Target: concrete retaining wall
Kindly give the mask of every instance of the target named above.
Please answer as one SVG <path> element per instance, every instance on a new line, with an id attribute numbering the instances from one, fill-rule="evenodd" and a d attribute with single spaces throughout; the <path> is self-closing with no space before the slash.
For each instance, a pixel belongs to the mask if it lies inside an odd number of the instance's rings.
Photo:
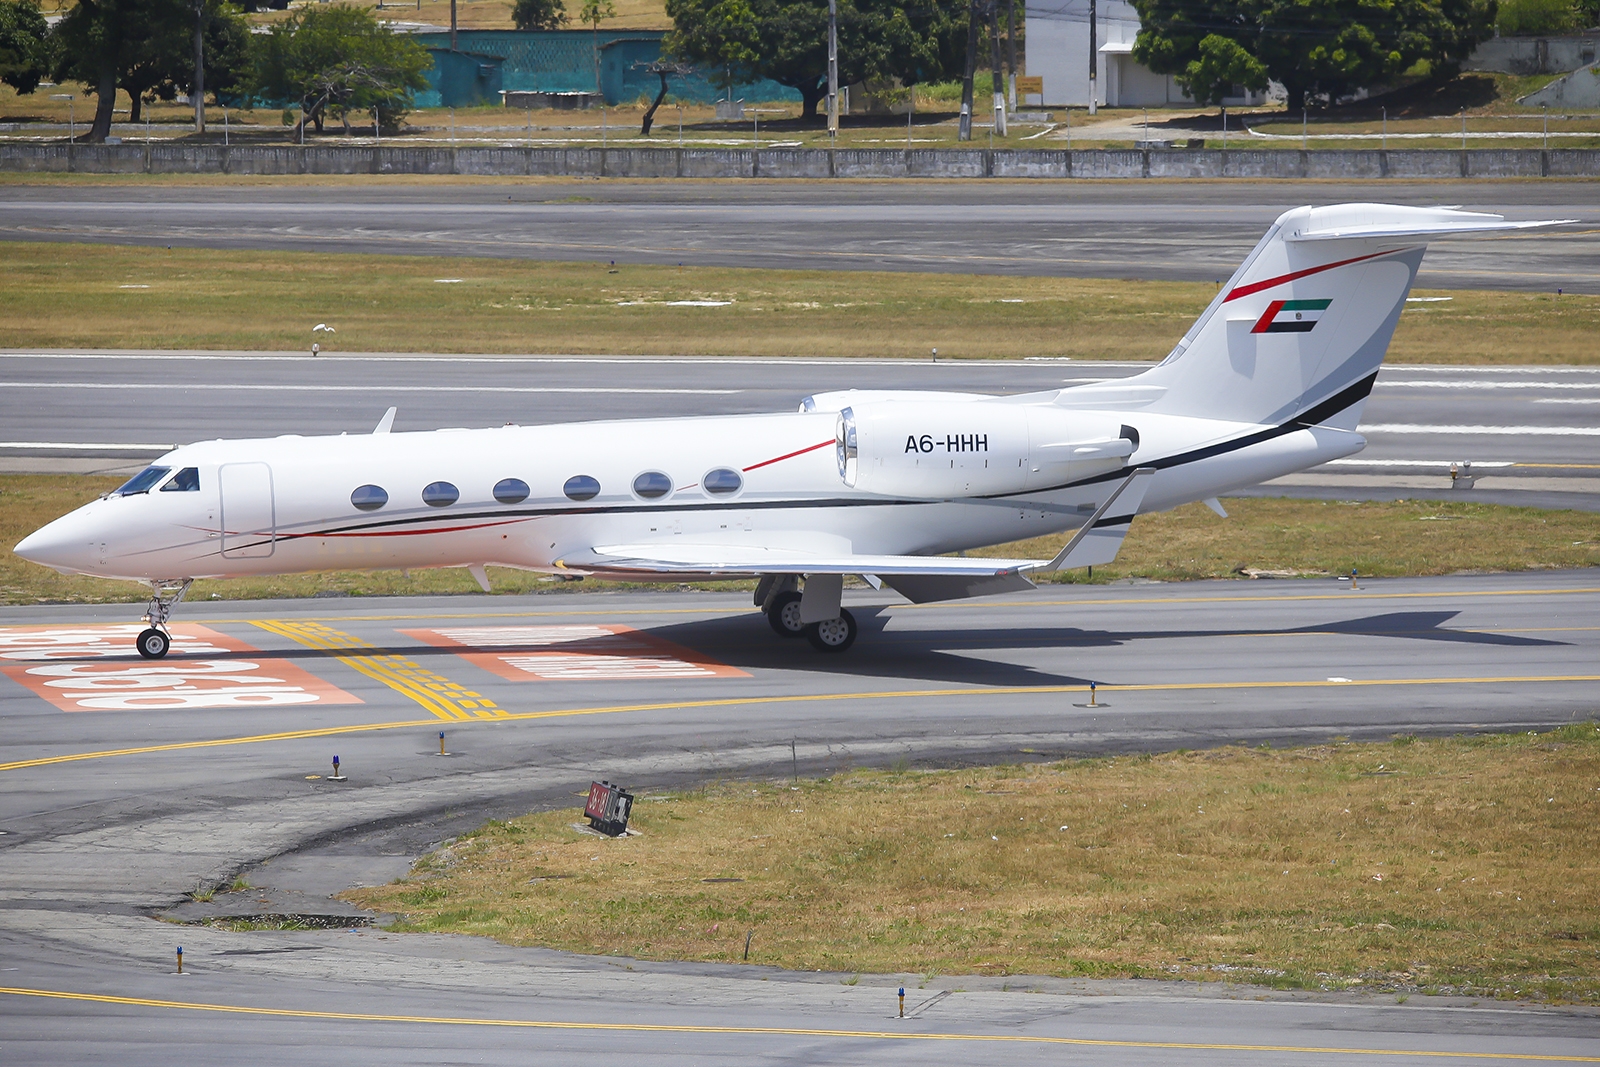
<path id="1" fill-rule="evenodd" d="M 1566 177 L 1600 177 L 1600 149 L 1342 150 L 1187 149 L 1157 150 L 811 149 L 412 147 L 401 145 L 236 146 L 168 144 L 74 145 L 0 142 L 0 172 L 301 174 L 413 174 L 659 178 L 1069 178 L 1412 179 Z"/>

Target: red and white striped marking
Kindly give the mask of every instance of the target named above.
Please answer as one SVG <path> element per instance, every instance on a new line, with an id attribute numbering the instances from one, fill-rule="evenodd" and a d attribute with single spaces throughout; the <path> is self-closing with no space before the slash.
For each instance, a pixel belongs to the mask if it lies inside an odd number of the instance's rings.
<path id="1" fill-rule="evenodd" d="M 99 625 L 0 627 L 0 671 L 63 711 L 152 711 L 206 709 L 242 710 L 315 704 L 355 704 L 363 701 L 284 660 L 241 654 L 260 651 L 238 640 L 199 625 L 181 624 L 169 627 L 173 642 L 169 657 L 159 661 L 143 660 L 134 649 L 134 640 L 144 623 Z"/>
<path id="2" fill-rule="evenodd" d="M 577 624 L 538 626 L 476 626 L 402 630 L 404 634 L 437 647 L 458 648 L 465 659 L 506 679 L 520 681 L 626 680 L 639 679 L 702 679 L 750 676 L 743 671 L 637 629 L 617 624 Z"/>

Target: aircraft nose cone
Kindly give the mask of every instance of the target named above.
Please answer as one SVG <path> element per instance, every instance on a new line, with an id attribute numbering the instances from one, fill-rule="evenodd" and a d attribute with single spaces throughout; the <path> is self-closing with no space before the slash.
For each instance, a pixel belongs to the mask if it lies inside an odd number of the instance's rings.
<path id="1" fill-rule="evenodd" d="M 84 565 L 90 552 L 90 545 L 81 537 L 73 537 L 72 532 L 62 520 L 57 520 L 28 535 L 13 548 L 15 554 L 31 562 L 59 569 L 76 569 Z"/>

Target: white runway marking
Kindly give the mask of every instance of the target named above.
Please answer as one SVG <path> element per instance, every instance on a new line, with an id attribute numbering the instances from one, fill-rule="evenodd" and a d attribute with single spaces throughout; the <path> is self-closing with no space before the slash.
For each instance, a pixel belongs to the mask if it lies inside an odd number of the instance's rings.
<path id="1" fill-rule="evenodd" d="M 1600 436 L 1600 427 L 1526 426 L 1442 425 L 1407 424 L 1375 424 L 1359 426 L 1359 432 L 1369 434 L 1489 435 L 1500 436 Z"/>
<path id="2" fill-rule="evenodd" d="M 71 451 L 90 450 L 117 450 L 167 452 L 179 446 L 172 444 L 88 443 L 36 442 L 21 441 L 23 442 L 0 442 L 0 449 L 41 449 Z"/>
<path id="3" fill-rule="evenodd" d="M 1457 390 L 1503 390 L 1507 389 L 1584 390 L 1600 389 L 1600 380 L 1589 382 L 1511 381 L 1489 381 L 1473 379 L 1442 380 L 1380 380 L 1375 384 L 1375 388 L 1433 388 Z"/>
<path id="4" fill-rule="evenodd" d="M 786 357 L 741 358 L 725 357 L 511 355 L 361 354 L 349 355 L 323 354 L 317 358 L 306 354 L 245 354 L 226 352 L 189 353 L 139 352 L 116 352 L 37 353 L 0 351 L 0 359 L 135 360 L 142 364 L 152 360 L 281 362 L 346 362 L 471 363 L 514 364 L 521 363 L 663 365 L 724 365 L 769 367 L 796 366 L 935 366 L 969 370 L 974 366 L 1028 366 L 1034 358 L 1014 360 L 947 360 L 942 363 L 924 359 L 810 359 Z M 1144 361 L 1075 361 L 1067 357 L 1049 357 L 1052 362 L 1078 362 L 1097 367 L 1151 368 L 1157 364 Z M 1560 369 L 1540 368 L 1554 373 Z"/>
<path id="5" fill-rule="evenodd" d="M 1456 464 L 1456 461 L 1442 460 L 1378 459 L 1346 459 L 1330 460 L 1325 466 L 1390 467 L 1418 467 L 1446 469 Z M 1515 461 L 1481 461 L 1475 460 L 1471 462 L 1474 470 L 1493 468 L 1509 468 L 1517 465 Z"/>
<path id="6" fill-rule="evenodd" d="M 464 386 L 424 385 L 407 386 L 387 385 L 345 385 L 209 383 L 99 383 L 77 382 L 0 382 L 0 388 L 49 388 L 53 389 L 146 390 L 285 391 L 316 391 L 382 393 L 386 392 L 525 393 L 630 394 L 659 395 L 729 395 L 741 393 L 742 389 L 688 389 L 666 388 L 505 386 L 501 385 Z"/>

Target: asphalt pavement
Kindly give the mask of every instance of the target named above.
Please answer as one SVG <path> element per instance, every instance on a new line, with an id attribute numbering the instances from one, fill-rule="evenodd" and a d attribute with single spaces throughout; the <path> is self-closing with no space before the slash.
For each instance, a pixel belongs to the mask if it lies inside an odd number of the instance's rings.
<path id="1" fill-rule="evenodd" d="M 200 918 L 297 915 L 334 926 L 352 919 L 327 893 L 398 876 L 421 849 L 492 817 L 564 805 L 593 777 L 624 781 L 644 794 L 721 776 L 803 777 L 858 765 L 1048 759 L 1071 754 L 1546 727 L 1594 716 L 1600 645 L 1600 587 L 1589 573 L 1545 573 L 1415 580 L 1243 582 L 1045 588 L 1029 595 L 916 607 L 868 590 L 846 595 L 864 631 L 851 653 L 835 658 L 774 637 L 743 595 L 659 593 L 190 604 L 179 610 L 175 655 L 155 671 L 132 655 L 133 606 L 0 609 L 0 718 L 7 741 L 0 782 L 0 1044 L 15 1063 L 280 1061 L 316 1053 L 352 1063 L 566 1061 L 611 1055 L 653 1062 L 1235 1063 L 1251 1048 L 1268 1063 L 1405 1063 L 1410 1053 L 1488 1063 L 1513 1053 L 1569 1059 L 1600 1054 L 1600 1015 L 1450 999 L 1296 993 L 1178 982 L 1103 983 L 1022 977 L 797 975 L 752 965 L 671 965 L 514 949 L 473 938 L 401 937 L 370 928 L 239 932 L 192 924 Z M 196 902 L 188 894 L 243 872 L 254 889 Z M 898 986 L 907 985 L 910 1020 L 893 1019 Z M 1101 707 L 1082 708 L 1092 678 Z M 347 781 L 329 781 L 334 753 Z M 188 976 L 172 973 L 180 943 Z"/>
<path id="2" fill-rule="evenodd" d="M 1032 181 L 996 182 L 605 181 L 316 183 L 312 180 L 269 184 L 0 186 L 0 240 L 69 241 L 162 246 L 430 255 L 835 270 L 868 269 L 1208 281 L 1225 280 L 1278 214 L 1294 206 L 1356 201 L 1458 206 L 1503 213 L 1514 219 L 1578 219 L 1558 232 L 1433 240 L 1418 283 L 1425 287 L 1508 289 L 1600 293 L 1600 203 L 1593 181 L 1481 182 Z"/>
<path id="3" fill-rule="evenodd" d="M 370 356 L 218 353 L 0 353 L 0 471 L 130 471 L 172 444 L 225 437 L 368 432 L 391 404 L 397 407 L 396 431 L 638 417 L 792 410 L 809 393 L 849 387 L 1019 393 L 1138 373 L 1149 364 L 1057 360 L 947 361 Z M 1466 495 L 1449 477 L 1450 464 L 1472 463 L 1476 483 L 1469 498 L 1490 503 L 1600 510 L 1600 430 L 1593 417 L 1600 400 L 1600 367 L 1385 367 L 1363 413 L 1362 429 L 1370 445 L 1357 456 L 1248 490 L 1246 494 L 1361 499 Z"/>

